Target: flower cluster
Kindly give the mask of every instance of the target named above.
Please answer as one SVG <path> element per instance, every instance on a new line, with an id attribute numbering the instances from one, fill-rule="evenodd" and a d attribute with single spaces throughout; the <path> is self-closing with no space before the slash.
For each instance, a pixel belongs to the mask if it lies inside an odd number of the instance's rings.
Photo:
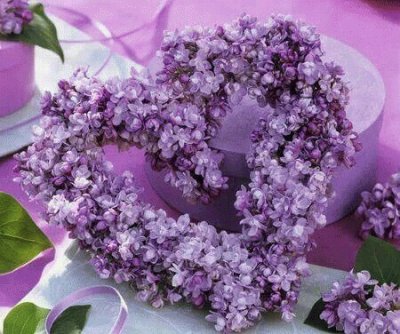
<path id="1" fill-rule="evenodd" d="M 322 298 L 325 304 L 324 310 L 319 317 L 326 322 L 329 328 L 334 328 L 347 334 L 369 333 L 392 334 L 396 334 L 400 333 L 400 292 L 399 287 L 394 284 L 378 284 L 377 280 L 372 280 L 369 271 L 364 271 L 357 273 L 350 272 L 342 282 L 335 282 L 330 292 L 324 293 Z"/>
<path id="2" fill-rule="evenodd" d="M 88 77 L 85 70 L 78 70 L 69 81 L 60 81 L 57 94 L 46 93 L 42 101 L 42 118 L 40 126 L 34 129 L 34 144 L 17 156 L 19 176 L 17 180 L 31 197 L 47 204 L 47 218 L 51 223 L 62 224 L 84 249 L 92 253 L 91 263 L 101 277 L 128 282 L 137 289 L 139 298 L 159 308 L 167 301 L 173 303 L 183 299 L 199 307 L 210 306 L 209 319 L 218 331 L 239 331 L 253 325 L 264 311 L 280 312 L 286 321 L 293 318 L 302 278 L 310 273 L 304 256 L 313 244 L 310 236 L 316 228 L 325 225 L 324 211 L 330 192 L 329 184 L 334 170 L 340 164 L 353 165 L 353 155 L 359 148 L 357 137 L 344 114 L 349 92 L 342 80 L 340 66 L 322 63 L 319 39 L 312 28 L 282 16 L 275 16 L 263 24 L 248 16 L 243 16 L 232 24 L 208 29 L 190 29 L 166 35 L 161 49 L 162 69 L 155 77 L 134 73 L 126 80 L 110 80 L 104 83 L 97 79 Z M 105 159 L 102 144 L 113 143 L 123 147 L 133 145 L 143 149 L 155 169 L 168 169 L 167 181 L 180 189 L 187 199 L 208 202 L 226 187 L 226 178 L 221 174 L 222 154 L 208 146 L 209 139 L 214 137 L 231 105 L 239 102 L 246 93 L 264 106 L 269 103 L 275 110 L 259 124 L 252 134 L 253 145 L 248 157 L 248 165 L 252 171 L 250 184 L 238 192 L 235 205 L 242 217 L 242 234 L 219 232 L 206 222 L 193 223 L 186 214 L 175 219 L 141 201 L 132 174 L 116 175 L 110 162 Z"/>
<path id="3" fill-rule="evenodd" d="M 168 179 L 171 184 L 181 189 L 186 198 L 200 200 L 207 203 L 225 187 L 227 179 L 220 173 L 221 157 L 208 147 L 208 139 L 214 136 L 227 112 L 247 94 L 256 100 L 260 106 L 270 105 L 276 109 L 276 115 L 269 120 L 274 131 L 272 138 L 264 139 L 276 141 L 274 150 L 284 156 L 279 156 L 283 164 L 291 164 L 295 161 L 310 156 L 315 167 L 323 160 L 328 164 L 329 157 L 323 155 L 334 145 L 333 158 L 351 166 L 355 140 L 350 136 L 351 124 L 345 117 L 344 107 L 348 98 L 348 90 L 341 79 L 342 69 L 334 64 L 324 64 L 321 60 L 320 39 L 313 28 L 293 21 L 283 16 L 272 17 L 265 23 L 260 23 L 253 17 L 243 16 L 234 23 L 212 28 L 190 28 L 166 34 L 159 53 L 163 66 L 156 79 L 159 88 L 174 99 L 181 107 L 171 106 L 166 129 L 159 145 L 160 151 L 155 152 L 154 161 L 162 160 L 170 165 Z M 189 122 L 193 108 L 197 116 Z M 296 138 L 288 139 L 291 134 L 298 131 Z M 187 109 L 188 116 L 179 109 Z M 287 147 L 282 153 L 283 146 Z"/>
<path id="4" fill-rule="evenodd" d="M 20 34 L 22 31 L 24 25 L 29 23 L 33 19 L 33 15 L 29 7 L 27 0 L 0 0 L 0 33 L 5 35 L 10 34 Z"/>
<path id="5" fill-rule="evenodd" d="M 375 185 L 371 192 L 362 192 L 362 201 L 357 211 L 363 220 L 361 228 L 360 235 L 364 238 L 371 234 L 381 238 L 400 239 L 400 173 L 393 174 L 388 183 L 382 184 L 379 183 Z"/>

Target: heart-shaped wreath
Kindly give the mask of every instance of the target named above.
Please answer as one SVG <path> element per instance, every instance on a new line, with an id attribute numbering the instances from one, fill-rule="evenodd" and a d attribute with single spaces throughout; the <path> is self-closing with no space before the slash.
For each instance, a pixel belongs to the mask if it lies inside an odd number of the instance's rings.
<path id="1" fill-rule="evenodd" d="M 19 176 L 18 180 L 29 195 L 46 203 L 48 222 L 64 225 L 72 238 L 78 239 L 81 247 L 92 254 L 91 263 L 102 278 L 112 277 L 118 282 L 126 281 L 139 290 L 139 298 L 159 308 L 166 301 L 174 303 L 183 298 L 197 306 L 208 305 L 211 310 L 207 317 L 221 332 L 239 331 L 252 325 L 259 319 L 262 311 L 280 311 L 285 320 L 291 320 L 303 277 L 310 273 L 304 257 L 313 244 L 310 238 L 315 229 L 326 224 L 324 213 L 330 193 L 330 182 L 333 171 L 339 164 L 352 165 L 354 154 L 360 147 L 350 121 L 346 118 L 345 107 L 348 102 L 348 89 L 342 78 L 342 68 L 332 63 L 324 63 L 321 59 L 320 39 L 313 28 L 284 16 L 274 16 L 262 24 L 250 16 L 243 16 L 231 24 L 209 28 L 191 28 L 166 34 L 160 52 L 163 68 L 154 78 L 133 73 L 128 80 L 112 80 L 104 83 L 95 78 L 88 77 L 85 70 L 78 70 L 69 81 L 60 81 L 57 95 L 46 94 L 43 99 L 41 126 L 34 129 L 34 144 L 17 156 Z M 168 182 L 182 190 L 185 198 L 208 202 L 225 188 L 227 179 L 220 172 L 223 155 L 208 146 L 210 138 L 214 137 L 231 105 L 239 103 L 246 94 L 255 99 L 260 106 L 270 105 L 274 108 L 259 124 L 252 134 L 252 148 L 248 155 L 248 165 L 251 170 L 251 183 L 238 192 L 235 205 L 242 217 L 242 234 L 219 232 L 206 222 L 193 223 L 187 214 L 175 219 L 139 200 L 137 187 L 131 174 L 115 175 L 111 163 L 105 160 L 102 144 L 113 143 L 123 146 L 136 146 L 144 149 L 154 168 L 168 168 Z"/>

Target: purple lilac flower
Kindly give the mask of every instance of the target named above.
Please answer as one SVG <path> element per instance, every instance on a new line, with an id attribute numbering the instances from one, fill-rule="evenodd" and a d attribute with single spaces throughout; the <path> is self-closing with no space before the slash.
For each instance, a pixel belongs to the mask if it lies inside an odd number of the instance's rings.
<path id="1" fill-rule="evenodd" d="M 363 220 L 360 232 L 360 235 L 364 238 L 371 234 L 381 238 L 400 239 L 400 172 L 392 175 L 389 181 L 385 184 L 377 183 L 374 187 L 371 192 L 362 192 L 362 201 L 357 211 Z"/>
<path id="2" fill-rule="evenodd" d="M 42 103 L 43 119 L 34 132 L 34 143 L 25 151 L 17 155 L 19 176 L 17 180 L 31 197 L 47 203 L 47 217 L 50 223 L 62 224 L 84 249 L 92 254 L 92 264 L 101 277 L 129 283 L 138 290 L 138 298 L 160 308 L 167 301 L 173 303 L 183 299 L 199 307 L 210 304 L 210 313 L 207 317 L 220 332 L 240 331 L 254 325 L 264 311 L 280 312 L 284 321 L 293 319 L 302 279 L 310 274 L 305 256 L 313 246 L 312 232 L 326 223 L 324 213 L 330 193 L 329 185 L 335 168 L 341 164 L 351 166 L 354 162 L 353 155 L 359 148 L 357 138 L 345 116 L 345 108 L 348 101 L 348 89 L 341 79 L 342 73 L 338 67 L 321 61 L 320 41 L 314 29 L 283 16 L 276 16 L 263 23 L 245 15 L 231 24 L 201 29 L 189 29 L 166 34 L 160 53 L 164 66 L 155 78 L 134 73 L 126 80 L 110 80 L 104 83 L 88 76 L 85 70 L 77 70 L 69 81 L 61 80 L 57 94 L 45 94 Z M 154 169 L 167 169 L 166 181 L 180 189 L 186 199 L 208 203 L 226 187 L 227 179 L 221 172 L 223 156 L 208 146 L 210 138 L 214 137 L 231 105 L 239 102 L 246 93 L 262 106 L 269 104 L 274 107 L 272 113 L 259 122 L 251 137 L 253 144 L 247 160 L 251 173 L 251 183 L 238 192 L 235 204 L 241 217 L 242 234 L 219 232 L 205 221 L 195 225 L 187 214 L 175 219 L 139 199 L 139 191 L 130 172 L 116 175 L 110 162 L 105 160 L 102 145 L 113 143 L 122 146 L 135 146 L 144 149 Z M 362 295 L 367 279 L 362 275 L 350 288 Z"/>
<path id="3" fill-rule="evenodd" d="M 0 33 L 5 35 L 10 34 L 21 34 L 24 25 L 29 23 L 33 18 L 33 14 L 29 8 L 28 1 L 24 0 L 0 0 Z"/>
<path id="4" fill-rule="evenodd" d="M 394 284 L 380 284 L 376 281 L 371 279 L 369 271 L 363 271 L 358 273 L 349 272 L 342 282 L 335 282 L 330 292 L 323 293 L 322 298 L 325 304 L 324 309 L 319 317 L 326 322 L 329 328 L 334 328 L 347 334 L 370 333 L 391 334 L 395 334 L 399 333 L 400 325 L 400 314 L 398 310 L 399 306 L 400 291 L 398 286 Z"/>

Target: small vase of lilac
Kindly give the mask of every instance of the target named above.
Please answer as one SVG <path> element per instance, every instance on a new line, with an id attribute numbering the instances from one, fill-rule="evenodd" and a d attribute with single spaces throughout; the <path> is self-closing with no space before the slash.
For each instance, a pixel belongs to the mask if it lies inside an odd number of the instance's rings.
<path id="1" fill-rule="evenodd" d="M 400 251 L 388 243 L 373 237 L 369 237 L 358 253 L 354 269 L 346 275 L 342 281 L 334 282 L 330 290 L 322 293 L 322 298 L 315 303 L 305 323 L 328 332 L 343 332 L 347 334 L 400 334 Z"/>
<path id="2" fill-rule="evenodd" d="M 16 42 L 28 44 L 40 47 L 51 51 L 57 54 L 64 63 L 64 54 L 59 41 L 56 28 L 52 21 L 47 17 L 43 4 L 37 3 L 30 5 L 28 0 L 0 0 L 0 41 L 11 42 Z"/>

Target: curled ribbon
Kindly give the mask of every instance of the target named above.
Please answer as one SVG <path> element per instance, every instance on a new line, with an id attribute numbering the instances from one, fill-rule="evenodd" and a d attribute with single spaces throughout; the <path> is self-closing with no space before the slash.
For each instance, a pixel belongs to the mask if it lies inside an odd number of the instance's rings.
<path id="1" fill-rule="evenodd" d="M 143 29 L 155 25 L 156 27 L 156 33 L 161 33 L 162 36 L 163 31 L 166 27 L 166 23 L 168 16 L 169 9 L 172 4 L 174 0 L 161 0 L 157 8 L 151 18 L 139 26 L 120 34 L 116 35 L 106 35 L 100 38 L 94 38 L 79 40 L 60 40 L 61 43 L 84 43 L 82 44 L 97 42 L 106 42 L 121 39 L 138 32 Z M 82 16 L 102 32 L 102 27 L 98 26 L 98 23 L 94 23 L 95 21 L 89 17 L 73 9 L 62 6 L 55 5 L 51 4 L 50 7 L 72 13 L 72 14 Z"/>
<path id="2" fill-rule="evenodd" d="M 51 328 L 55 321 L 61 314 L 65 309 L 72 305 L 76 304 L 76 302 L 84 298 L 96 295 L 104 295 L 117 296 L 119 300 L 120 304 L 118 315 L 117 319 L 109 333 L 110 334 L 119 334 L 121 333 L 125 323 L 128 316 L 128 308 L 125 301 L 122 296 L 117 289 L 110 286 L 103 285 L 101 286 L 94 286 L 86 288 L 81 289 L 74 292 L 67 296 L 58 303 L 49 313 L 46 319 L 45 326 L 45 330 L 46 334 L 50 334 Z"/>

